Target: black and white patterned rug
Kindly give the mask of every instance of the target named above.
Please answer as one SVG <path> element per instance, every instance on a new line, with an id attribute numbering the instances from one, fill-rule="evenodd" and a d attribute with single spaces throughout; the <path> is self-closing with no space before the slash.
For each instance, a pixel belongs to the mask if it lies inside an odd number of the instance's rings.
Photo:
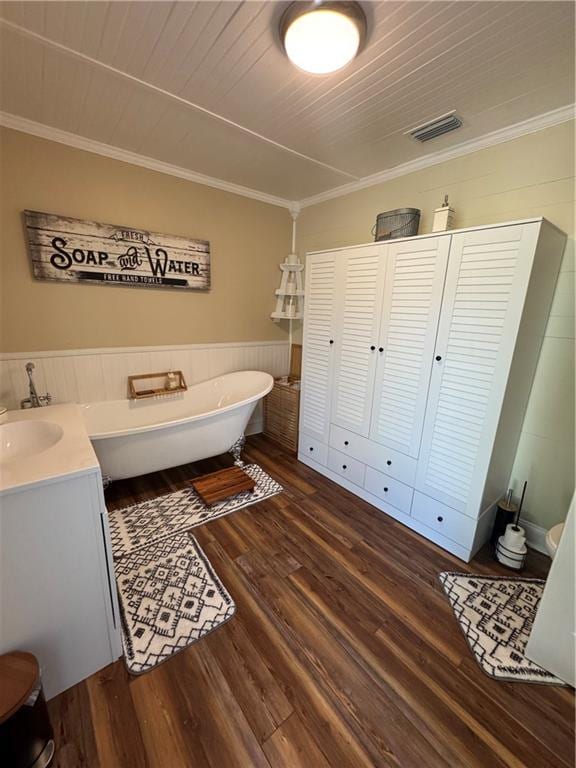
<path id="1" fill-rule="evenodd" d="M 162 540 L 123 557 L 114 564 L 122 614 L 125 663 L 132 674 L 142 674 L 203 637 L 231 618 L 235 611 L 235 604 L 191 533 L 184 532 Z"/>
<path id="2" fill-rule="evenodd" d="M 112 512 L 108 515 L 122 619 L 124 656 L 129 673 L 142 674 L 198 640 L 231 618 L 235 610 L 234 602 L 214 571 L 189 529 L 249 506 L 281 492 L 283 488 L 257 465 L 253 464 L 242 467 L 257 483 L 253 491 L 245 492 L 211 506 L 206 506 L 192 488 L 168 494 Z"/>
<path id="3" fill-rule="evenodd" d="M 191 488 L 178 491 L 127 507 L 110 512 L 109 519 L 111 539 L 115 560 L 152 543 L 226 515 L 280 493 L 284 489 L 255 463 L 241 468 L 256 482 L 254 490 L 242 493 L 208 507 Z"/>
<path id="4" fill-rule="evenodd" d="M 439 575 L 439 579 L 451 604 L 457 619 L 477 662 L 485 673 L 499 680 L 564 685 L 562 681 L 528 659 L 524 654 L 545 582 L 537 579 L 477 576 L 459 573 L 444 572 Z"/>

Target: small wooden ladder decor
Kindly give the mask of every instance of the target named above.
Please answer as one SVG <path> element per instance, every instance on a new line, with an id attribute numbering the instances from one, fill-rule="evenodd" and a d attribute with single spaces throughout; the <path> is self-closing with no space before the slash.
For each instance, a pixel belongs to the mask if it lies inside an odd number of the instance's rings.
<path id="1" fill-rule="evenodd" d="M 190 482 L 195 491 L 201 499 L 207 506 L 211 506 L 218 502 L 237 495 L 242 492 L 249 491 L 253 491 L 255 487 L 255 481 L 239 467 L 231 467 L 198 477 Z"/>

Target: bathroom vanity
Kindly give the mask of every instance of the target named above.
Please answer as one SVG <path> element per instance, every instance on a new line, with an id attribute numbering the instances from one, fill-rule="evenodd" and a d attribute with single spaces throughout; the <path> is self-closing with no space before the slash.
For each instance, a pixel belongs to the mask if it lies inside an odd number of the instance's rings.
<path id="1" fill-rule="evenodd" d="M 76 405 L 58 405 L 8 413 L 6 421 L 0 427 L 0 653 L 16 650 L 30 651 L 39 659 L 46 698 L 52 697 L 117 659 L 121 654 L 120 622 L 100 468 L 86 431 L 80 408 Z"/>

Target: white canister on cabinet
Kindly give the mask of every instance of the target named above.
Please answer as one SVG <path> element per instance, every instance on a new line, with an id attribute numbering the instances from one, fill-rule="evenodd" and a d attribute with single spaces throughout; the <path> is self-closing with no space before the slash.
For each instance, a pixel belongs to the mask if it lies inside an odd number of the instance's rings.
<path id="1" fill-rule="evenodd" d="M 433 224 L 432 231 L 436 232 L 451 230 L 454 226 L 455 210 L 449 206 L 448 195 L 446 195 L 442 206 L 434 210 Z"/>

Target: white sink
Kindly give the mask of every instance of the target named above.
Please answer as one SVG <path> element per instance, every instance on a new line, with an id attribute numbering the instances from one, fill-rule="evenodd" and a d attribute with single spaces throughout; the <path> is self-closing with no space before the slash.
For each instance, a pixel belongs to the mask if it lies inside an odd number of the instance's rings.
<path id="1" fill-rule="evenodd" d="M 99 468 L 97 459 L 87 434 L 80 408 L 77 404 L 58 404 L 37 408 L 8 411 L 5 422 L 0 423 L 0 499 L 6 493 L 50 480 L 67 477 L 72 474 L 84 473 Z"/>
<path id="2" fill-rule="evenodd" d="M 63 435 L 63 428 L 58 424 L 50 421 L 30 420 L 22 420 L 0 425 L 0 461 L 2 465 L 37 455 L 50 449 L 60 441 Z"/>

